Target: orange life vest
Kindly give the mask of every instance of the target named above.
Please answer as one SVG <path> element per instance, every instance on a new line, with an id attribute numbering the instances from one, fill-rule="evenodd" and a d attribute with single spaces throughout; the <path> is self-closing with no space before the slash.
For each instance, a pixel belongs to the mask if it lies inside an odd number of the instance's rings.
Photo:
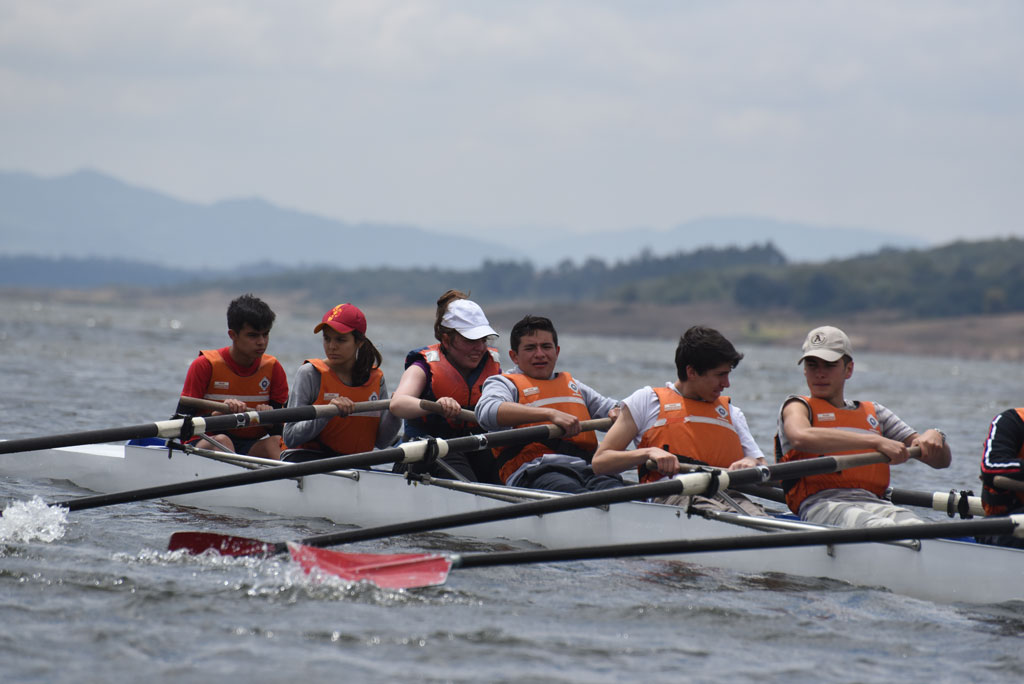
<path id="1" fill-rule="evenodd" d="M 522 405 L 555 409 L 574 416 L 581 420 L 589 420 L 591 416 L 578 387 L 570 374 L 566 372 L 558 372 L 553 378 L 546 380 L 537 380 L 520 373 L 507 373 L 503 375 L 514 383 L 518 391 L 518 402 Z M 543 455 L 556 453 L 577 456 L 590 462 L 597 447 L 597 440 L 593 431 L 586 431 L 569 438 L 558 438 L 521 445 L 514 445 L 494 450 L 499 467 L 499 474 L 503 484 L 522 465 Z M 540 422 L 518 426 L 544 424 Z"/>
<path id="2" fill-rule="evenodd" d="M 865 489 L 883 498 L 890 481 L 889 465 L 885 462 L 852 468 L 835 473 L 830 473 L 783 481 L 787 505 L 794 513 L 798 513 L 800 505 L 807 497 L 826 489 Z M 828 401 L 811 397 L 800 397 L 809 407 L 811 427 L 837 428 L 881 434 L 881 427 L 876 415 L 874 404 L 870 402 L 860 402 L 857 408 L 837 408 Z M 823 456 L 858 453 L 857 449 L 819 454 L 802 452 L 793 449 L 782 455 L 781 461 L 785 462 Z"/>
<path id="3" fill-rule="evenodd" d="M 653 388 L 659 400 L 659 415 L 653 426 L 644 432 L 639 443 L 640 448 L 659 447 L 671 453 L 689 458 L 711 466 L 726 468 L 744 456 L 742 445 L 736 429 L 731 420 L 728 397 L 722 396 L 712 403 L 683 397 L 676 391 L 668 387 Z M 656 470 L 652 471 L 641 465 L 638 469 L 641 483 L 652 482 L 662 478 L 662 474 Z"/>
<path id="4" fill-rule="evenodd" d="M 219 350 L 203 350 L 199 353 L 210 361 L 212 368 L 211 378 L 203 398 L 214 401 L 223 401 L 229 398 L 238 399 L 254 410 L 259 405 L 269 403 L 273 366 L 279 362 L 271 355 L 264 353 L 256 371 L 248 376 L 239 376 L 224 360 Z M 252 426 L 230 430 L 229 434 L 246 439 L 257 439 L 267 434 L 269 430 L 264 426 Z"/>
<path id="5" fill-rule="evenodd" d="M 339 455 L 360 453 L 372 450 L 375 446 L 380 419 L 380 412 L 354 414 L 344 417 L 337 416 L 329 420 L 315 440 L 303 444 L 302 448 L 326 450 Z M 344 384 L 328 366 L 325 359 L 306 359 L 320 372 L 320 391 L 313 405 L 322 405 L 330 403 L 331 399 L 341 396 L 348 397 L 355 402 L 376 401 L 380 396 L 383 373 L 379 368 L 372 369 L 368 381 L 362 385 L 354 387 Z"/>
<path id="6" fill-rule="evenodd" d="M 407 368 L 419 360 L 425 361 L 430 369 L 430 384 L 421 398 L 432 400 L 447 396 L 453 398 L 464 408 L 472 410 L 480 398 L 483 383 L 489 376 L 501 374 L 500 355 L 497 349 L 489 348 L 478 366 L 467 378 L 448 361 L 439 344 L 435 344 L 412 351 L 407 355 L 405 366 Z M 457 420 L 448 420 L 437 414 L 429 414 L 423 417 L 406 421 L 405 440 L 421 436 L 429 436 L 445 438 L 465 435 L 481 431 L 475 424 Z"/>

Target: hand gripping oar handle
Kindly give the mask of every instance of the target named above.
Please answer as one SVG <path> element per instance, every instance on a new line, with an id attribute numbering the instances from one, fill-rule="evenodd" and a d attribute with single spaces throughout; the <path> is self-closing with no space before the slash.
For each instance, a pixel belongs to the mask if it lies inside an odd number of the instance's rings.
<path id="1" fill-rule="evenodd" d="M 419 401 L 420 408 L 429 412 L 439 414 L 443 414 L 445 409 L 437 402 L 424 399 Z M 470 423 L 477 423 L 475 414 L 472 410 L 462 409 L 459 414 L 458 420 Z"/>
<path id="2" fill-rule="evenodd" d="M 408 463 L 422 460 L 429 456 L 444 457 L 448 452 L 471 451 L 522 442 L 542 441 L 560 436 L 564 430 L 550 423 L 532 426 L 472 435 L 448 439 L 431 439 L 404 443 L 396 447 L 278 466 L 209 478 L 107 494 L 78 498 L 50 504 L 67 508 L 71 511 L 142 500 L 175 496 L 222 488 L 253 484 L 334 471 L 399 462 Z M 583 429 L 607 429 L 611 424 L 610 418 L 583 422 Z M 301 407 L 305 409 L 323 407 Z"/>

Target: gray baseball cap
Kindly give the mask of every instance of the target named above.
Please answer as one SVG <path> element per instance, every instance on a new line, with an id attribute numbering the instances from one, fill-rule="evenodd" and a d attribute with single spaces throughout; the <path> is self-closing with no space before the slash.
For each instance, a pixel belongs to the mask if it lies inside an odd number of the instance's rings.
<path id="1" fill-rule="evenodd" d="M 852 358 L 852 348 L 849 338 L 841 329 L 831 326 L 821 326 L 810 331 L 803 344 L 802 355 L 798 361 L 798 365 L 803 362 L 805 358 L 812 356 L 830 362 L 836 361 L 847 355 Z"/>

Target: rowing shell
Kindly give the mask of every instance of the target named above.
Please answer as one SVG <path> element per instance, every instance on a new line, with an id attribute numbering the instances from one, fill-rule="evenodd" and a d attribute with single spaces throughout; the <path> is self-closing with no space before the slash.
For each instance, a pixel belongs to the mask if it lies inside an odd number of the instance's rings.
<path id="1" fill-rule="evenodd" d="M 991 603 L 1024 599 L 1024 551 L 945 539 L 907 543 L 863 544 L 721 552 L 680 556 L 678 560 L 748 573 L 774 572 L 807 577 L 825 577 L 865 586 L 882 587 L 900 594 L 942 602 Z M 404 476 L 390 472 L 361 470 L 262 483 L 179 496 L 168 500 L 179 504 L 215 510 L 247 508 L 284 516 L 322 517 L 340 523 L 365 527 L 482 510 L 507 504 L 485 496 L 422 484 L 410 485 Z M 750 528 L 689 516 L 679 507 L 636 502 L 453 528 L 449 533 L 492 541 L 532 542 L 549 548 L 750 534 Z M 55 473 L 81 487 L 105 493 L 238 473 L 240 466 L 153 446 L 102 444 L 8 455 L 0 459 L 0 475 L 34 478 Z M 509 494 L 524 493 L 514 488 L 498 488 Z M 733 516 L 736 522 L 754 522 L 742 516 Z"/>

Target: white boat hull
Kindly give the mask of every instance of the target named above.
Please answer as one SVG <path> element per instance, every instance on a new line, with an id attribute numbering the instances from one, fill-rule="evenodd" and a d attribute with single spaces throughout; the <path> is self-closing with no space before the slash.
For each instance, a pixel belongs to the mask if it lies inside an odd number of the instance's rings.
<path id="1" fill-rule="evenodd" d="M 667 558 L 751 573 L 775 572 L 801 576 L 826 577 L 864 586 L 883 587 L 900 594 L 944 602 L 991 603 L 1024 599 L 1024 551 L 950 540 L 922 540 L 918 549 L 892 544 L 860 544 L 702 553 Z M 209 509 L 248 508 L 285 516 L 321 517 L 343 524 L 366 527 L 479 510 L 508 504 L 483 496 L 427 485 L 410 485 L 403 476 L 381 471 L 359 471 L 358 479 L 320 475 L 229 488 L 169 498 L 175 503 Z M 449 533 L 488 540 L 527 541 L 551 548 L 754 534 L 750 529 L 687 515 L 678 507 L 644 503 L 619 503 L 607 508 L 594 508 L 453 528 Z M 105 493 L 150 487 L 234 473 L 240 468 L 194 455 L 153 447 L 97 445 L 0 456 L 0 470 L 4 475 L 35 478 L 57 474 L 83 488 Z"/>

